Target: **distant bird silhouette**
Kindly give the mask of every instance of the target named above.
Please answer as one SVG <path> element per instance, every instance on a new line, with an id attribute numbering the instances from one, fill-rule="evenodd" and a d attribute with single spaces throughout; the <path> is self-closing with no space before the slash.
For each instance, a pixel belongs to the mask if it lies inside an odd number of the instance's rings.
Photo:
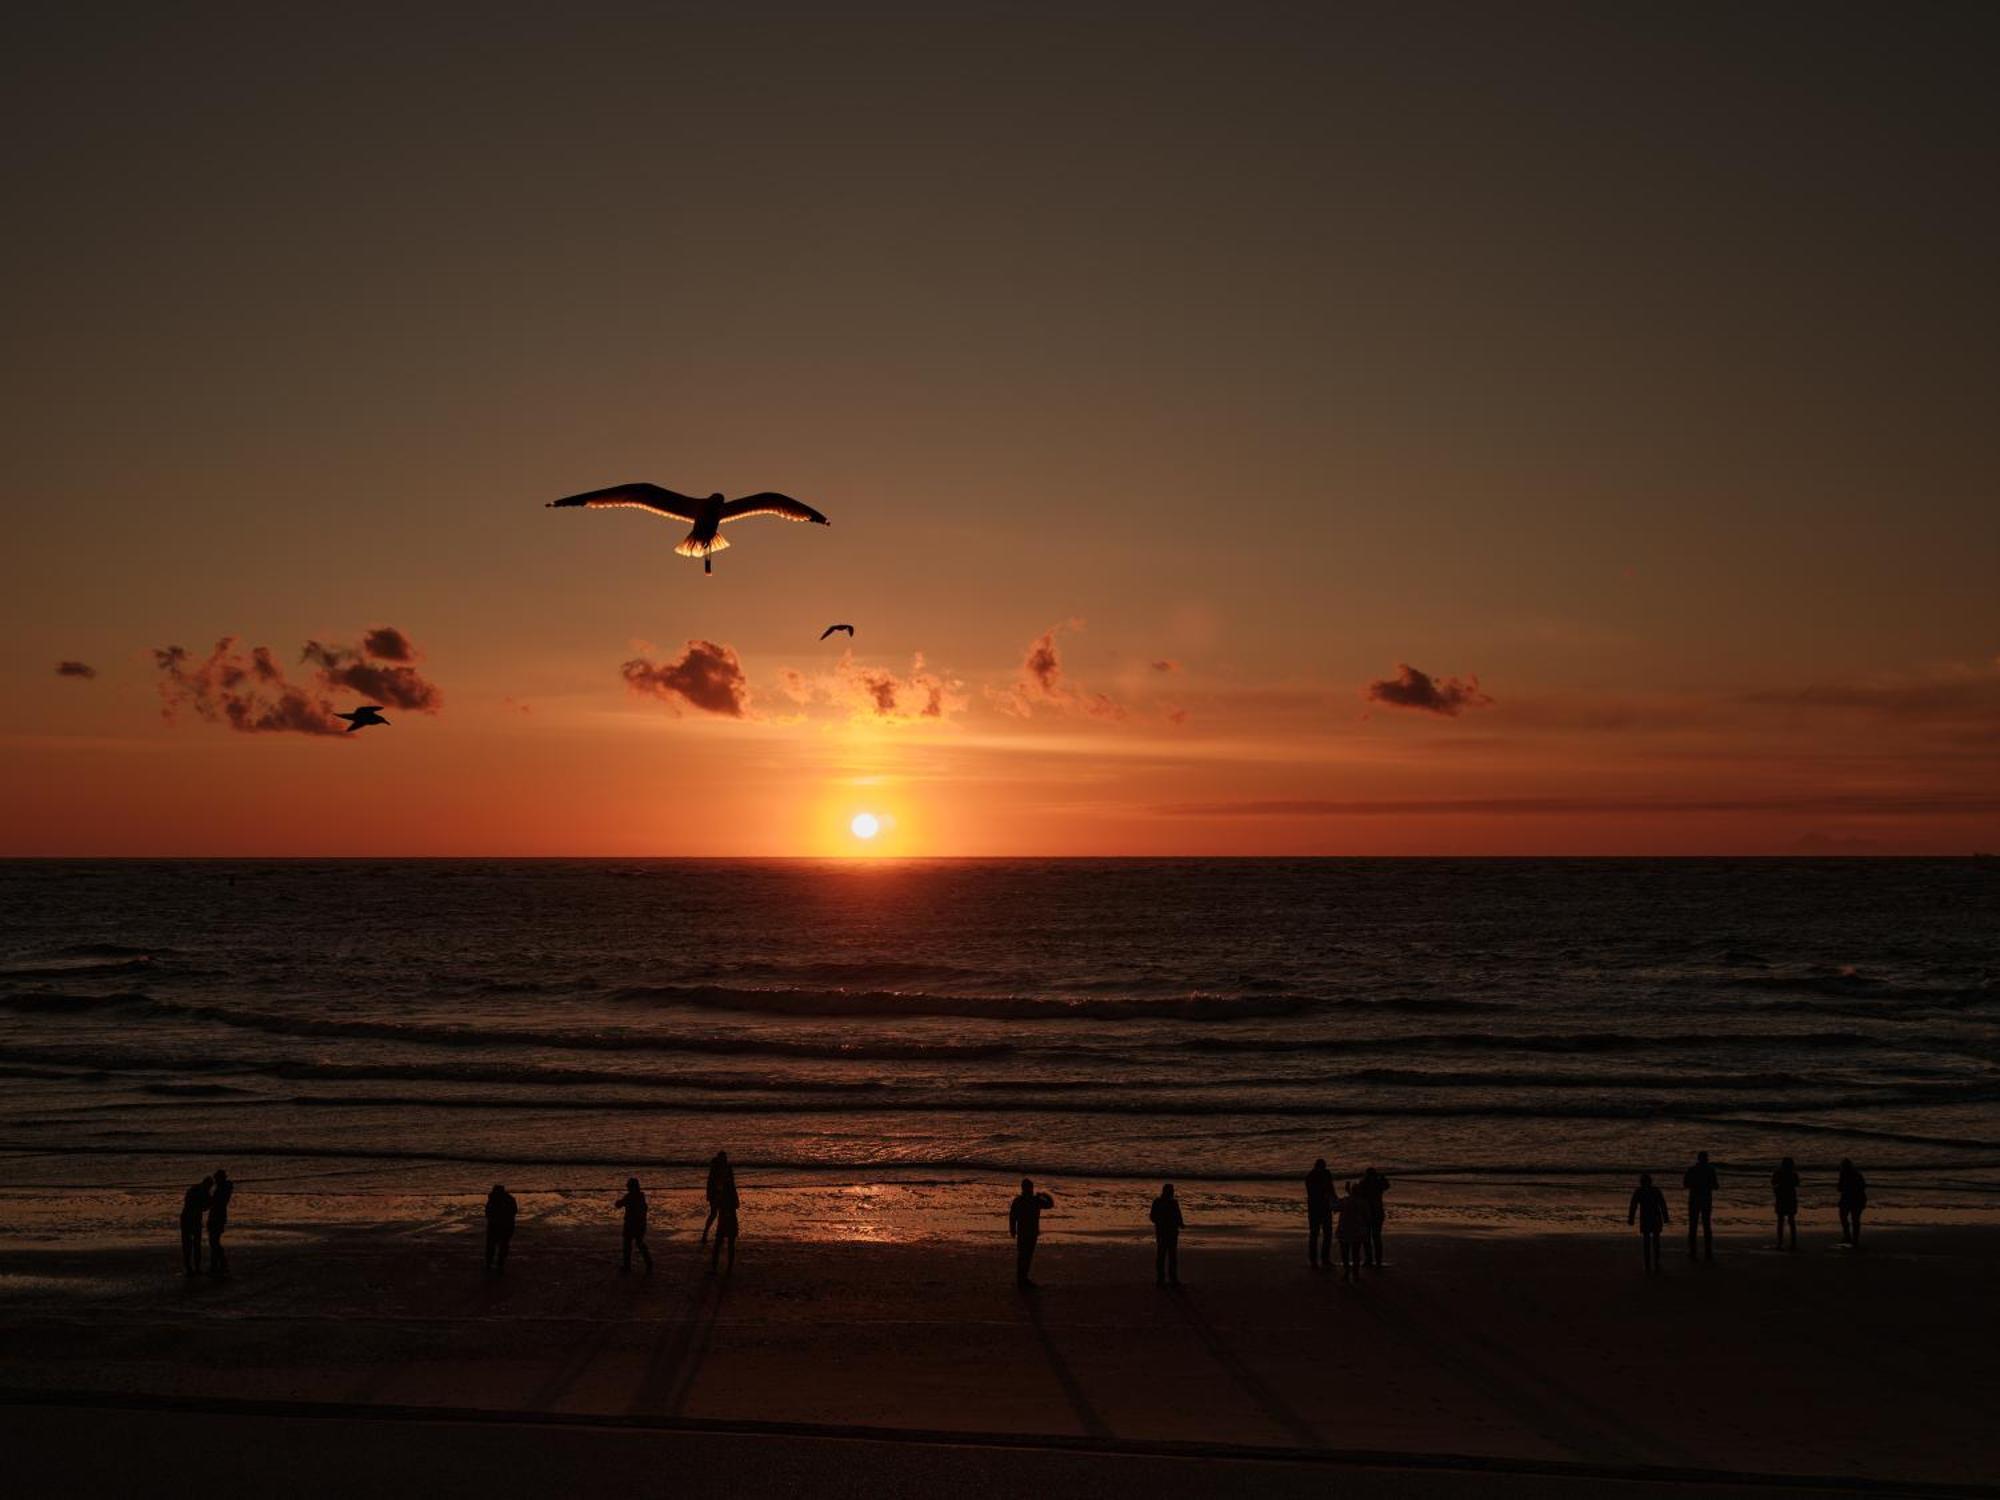
<path id="1" fill-rule="evenodd" d="M 376 725 L 387 725 L 391 722 L 382 717 L 379 706 L 362 706 L 351 712 L 334 714 L 336 718 L 348 721 L 348 733 Z"/>
<path id="2" fill-rule="evenodd" d="M 851 639 L 854 635 L 854 627 L 850 624 L 834 624 L 827 627 L 819 638 L 822 642 L 837 632 L 846 632 Z"/>
<path id="3" fill-rule="evenodd" d="M 728 547 L 730 542 L 719 534 L 722 524 L 752 516 L 775 515 L 792 521 L 828 525 L 828 518 L 808 505 L 777 492 L 762 492 L 727 501 L 719 492 L 700 500 L 649 483 L 635 482 L 567 497 L 548 504 L 545 508 L 636 508 L 692 524 L 691 532 L 674 548 L 679 555 L 702 558 L 705 573 L 712 572 L 712 554 Z"/>

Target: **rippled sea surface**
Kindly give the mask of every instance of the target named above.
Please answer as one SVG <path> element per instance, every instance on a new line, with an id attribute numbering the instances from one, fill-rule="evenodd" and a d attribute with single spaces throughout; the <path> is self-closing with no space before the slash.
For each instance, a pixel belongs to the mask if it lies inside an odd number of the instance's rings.
<path id="1" fill-rule="evenodd" d="M 1975 1193 L 2000 1180 L 2000 871 L 1990 860 L 629 862 L 625 861 L 15 862 L 0 868 L 0 1148 L 17 1159 L 263 1154 L 394 1161 L 693 1164 L 724 1144 L 743 1162 L 790 1169 L 981 1168 L 1104 1175 L 1293 1176 L 1316 1155 L 1422 1173 L 1531 1178 L 1675 1167 L 1698 1145 L 1728 1162 L 1865 1160 L 1873 1177 Z"/>

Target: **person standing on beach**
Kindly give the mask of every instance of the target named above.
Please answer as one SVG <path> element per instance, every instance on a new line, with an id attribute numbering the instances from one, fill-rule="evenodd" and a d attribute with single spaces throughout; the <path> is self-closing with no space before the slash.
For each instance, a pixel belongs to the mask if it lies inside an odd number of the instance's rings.
<path id="1" fill-rule="evenodd" d="M 1379 1269 L 1386 1264 L 1382 1236 L 1386 1213 L 1384 1197 L 1391 1185 L 1388 1178 L 1371 1166 L 1366 1168 L 1359 1182 L 1359 1190 L 1367 1210 L 1368 1237 L 1364 1247 L 1366 1265 Z"/>
<path id="2" fill-rule="evenodd" d="M 710 1163 L 705 1194 L 708 1210 L 699 1241 L 706 1244 L 710 1230 L 715 1226 L 718 1215 L 717 1200 L 723 1184 L 727 1183 L 729 1191 L 734 1191 L 733 1170 L 728 1161 L 726 1150 L 718 1150 Z"/>
<path id="3" fill-rule="evenodd" d="M 1156 1283 L 1161 1286 L 1179 1287 L 1178 1268 L 1178 1238 L 1185 1221 L 1172 1183 L 1165 1183 L 1151 1206 L 1150 1217 L 1156 1240 Z"/>
<path id="4" fill-rule="evenodd" d="M 732 1272 L 739 1226 L 738 1213 L 740 1201 L 732 1166 L 723 1152 L 719 1152 L 711 1166 L 707 1194 L 715 1224 L 715 1239 L 711 1254 L 710 1273 L 715 1273 L 726 1241 L 728 1247 L 728 1265 Z"/>
<path id="5" fill-rule="evenodd" d="M 204 1215 L 209 1207 L 213 1177 L 206 1177 L 185 1190 L 179 1223 L 184 1269 L 187 1275 L 198 1275 L 201 1270 L 201 1244 Z"/>
<path id="6" fill-rule="evenodd" d="M 504 1271 L 518 1212 L 518 1202 L 502 1184 L 495 1183 L 485 1203 L 486 1234 L 484 1252 L 484 1268 L 495 1271 Z"/>
<path id="7" fill-rule="evenodd" d="M 1335 1203 L 1336 1219 L 1335 1237 L 1338 1243 L 1344 1282 L 1357 1282 L 1371 1227 L 1369 1205 L 1360 1192 L 1358 1182 L 1349 1181 Z"/>
<path id="8" fill-rule="evenodd" d="M 1641 1233 L 1645 1269 L 1650 1274 L 1661 1270 L 1661 1239 L 1663 1228 L 1671 1220 L 1664 1194 L 1655 1186 L 1650 1172 L 1642 1172 L 1628 1206 L 1628 1227 L 1636 1221 Z"/>
<path id="9" fill-rule="evenodd" d="M 227 1270 L 227 1259 L 222 1244 L 222 1237 L 227 1227 L 229 1203 L 233 1196 L 234 1186 L 224 1169 L 218 1168 L 211 1178 L 207 1225 L 210 1256 L 209 1274 L 224 1274 Z"/>
<path id="10" fill-rule="evenodd" d="M 1016 1270 L 1017 1288 L 1025 1290 L 1037 1289 L 1030 1272 L 1039 1234 L 1040 1216 L 1044 1210 L 1054 1208 L 1053 1198 L 1048 1192 L 1037 1192 L 1032 1179 L 1023 1177 L 1020 1194 L 1010 1203 L 1009 1220 L 1009 1233 L 1016 1241 Z"/>
<path id="11" fill-rule="evenodd" d="M 1706 1151 L 1699 1151 L 1694 1164 L 1684 1173 L 1683 1184 L 1688 1194 L 1688 1254 L 1691 1260 L 1697 1253 L 1697 1230 L 1700 1230 L 1701 1244 L 1706 1260 L 1713 1262 L 1712 1223 L 1713 1198 L 1719 1181 L 1716 1169 L 1711 1165 Z"/>
<path id="12" fill-rule="evenodd" d="M 1790 1156 L 1783 1158 L 1772 1179 L 1777 1228 L 1778 1249 L 1786 1249 L 1786 1234 L 1788 1226 L 1790 1231 L 1790 1249 L 1795 1252 L 1798 1248 L 1796 1221 L 1800 1176 Z"/>
<path id="13" fill-rule="evenodd" d="M 621 1274 L 630 1273 L 632 1254 L 635 1246 L 644 1263 L 644 1269 L 649 1274 L 653 1268 L 652 1258 L 645 1241 L 648 1212 L 648 1202 L 637 1177 L 630 1177 L 627 1181 L 625 1194 L 615 1201 L 614 1207 L 623 1209 Z"/>
<path id="14" fill-rule="evenodd" d="M 1319 1158 L 1305 1178 L 1305 1185 L 1309 1235 L 1309 1264 L 1315 1267 L 1330 1267 L 1332 1262 L 1333 1218 L 1335 1195 L 1334 1179 L 1324 1159 Z"/>
<path id="15" fill-rule="evenodd" d="M 1850 1159 L 1844 1158 L 1840 1165 L 1837 1181 L 1838 1210 L 1843 1242 L 1853 1248 L 1859 1249 L 1862 1215 L 1867 1203 L 1866 1180 Z"/>

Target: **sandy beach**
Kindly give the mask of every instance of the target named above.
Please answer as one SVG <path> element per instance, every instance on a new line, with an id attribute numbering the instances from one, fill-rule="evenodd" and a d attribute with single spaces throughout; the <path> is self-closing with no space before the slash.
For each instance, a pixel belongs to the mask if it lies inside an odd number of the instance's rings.
<path id="1" fill-rule="evenodd" d="M 1523 1484 L 1805 1475 L 1844 1482 L 1982 1485 L 2000 1473 L 1987 1384 L 2000 1234 L 1970 1226 L 1884 1229 L 1859 1254 L 1810 1229 L 1799 1254 L 1779 1254 L 1741 1226 L 1726 1225 L 1715 1264 L 1691 1264 L 1671 1237 L 1665 1274 L 1642 1276 L 1636 1240 L 1620 1234 L 1391 1233 L 1389 1266 L 1354 1287 L 1305 1265 L 1302 1236 L 1239 1223 L 1203 1234 L 1194 1195 L 1178 1293 L 1154 1287 L 1148 1240 L 1100 1222 L 1051 1220 L 1037 1265 L 1040 1293 L 1017 1293 L 1004 1231 L 960 1225 L 929 1239 L 760 1236 L 753 1194 L 735 1272 L 711 1278 L 690 1216 L 672 1199 L 656 1212 L 653 1274 L 619 1274 L 615 1219 L 528 1208 L 505 1275 L 482 1274 L 475 1217 L 457 1200 L 362 1222 L 243 1214 L 227 1278 L 180 1276 L 170 1235 L 141 1241 L 127 1215 L 102 1202 L 87 1234 L 17 1233 L 0 1244 L 0 1385 L 12 1394 L 9 1430 L 37 1464 L 94 1429 L 128 1432 L 134 1452 L 205 1424 L 276 1423 L 302 1464 L 333 1423 L 354 1425 L 359 1443 L 455 1449 L 426 1422 L 554 1420 L 571 1446 L 616 1428 L 613 1446 L 775 1439 L 1000 1444 L 1002 1470 L 1038 1443 L 1069 1455 L 1226 1464 L 1267 1459 L 1458 1476 L 1484 1495 L 1511 1473 Z M 1161 1488 L 1143 1476 L 1093 1481 L 1080 1469 L 1049 1476 L 1056 1488 Z M 1196 1465 L 1173 1483 L 1231 1485 L 1242 1481 Z M 96 1428 L 76 1416 L 99 1401 L 110 1408 Z M 1256 1472 L 1282 1493 L 1278 1468 Z"/>

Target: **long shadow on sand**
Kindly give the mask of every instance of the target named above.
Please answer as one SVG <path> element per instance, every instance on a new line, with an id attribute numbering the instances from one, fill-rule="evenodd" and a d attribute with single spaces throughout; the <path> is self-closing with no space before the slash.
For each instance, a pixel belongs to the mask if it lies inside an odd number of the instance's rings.
<path id="1" fill-rule="evenodd" d="M 1326 1440 L 1313 1425 L 1293 1410 L 1273 1388 L 1250 1368 L 1199 1310 L 1191 1296 L 1183 1289 L 1171 1295 L 1170 1301 L 1211 1357 L 1237 1384 L 1264 1415 L 1297 1444 L 1310 1448 L 1326 1447 Z"/>
<path id="2" fill-rule="evenodd" d="M 1083 1431 L 1090 1437 L 1102 1439 L 1114 1436 L 1111 1429 L 1091 1402 L 1055 1344 L 1045 1323 L 1039 1298 L 1031 1294 L 1027 1298 L 1029 1322 L 1048 1362 Z"/>

